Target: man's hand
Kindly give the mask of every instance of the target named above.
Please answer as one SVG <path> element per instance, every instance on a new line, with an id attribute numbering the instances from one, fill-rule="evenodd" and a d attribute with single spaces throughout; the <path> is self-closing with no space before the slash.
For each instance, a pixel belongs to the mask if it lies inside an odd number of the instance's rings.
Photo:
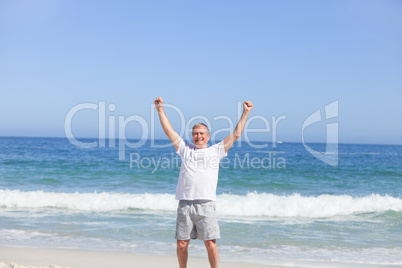
<path id="1" fill-rule="evenodd" d="M 249 113 L 252 108 L 253 110 L 253 103 L 252 105 L 251 101 L 245 101 L 243 104 L 243 112 L 245 112 Z"/>
<path id="2" fill-rule="evenodd" d="M 157 110 L 161 109 L 163 106 L 163 99 L 161 97 L 157 97 L 154 102 L 155 106 Z"/>
<path id="3" fill-rule="evenodd" d="M 236 140 L 240 137 L 245 125 L 248 115 L 252 108 L 253 110 L 253 105 L 250 100 L 249 102 L 248 100 L 243 103 L 243 113 L 239 120 L 233 133 L 227 136 L 223 141 L 225 151 L 227 152 Z"/>
<path id="4" fill-rule="evenodd" d="M 165 133 L 171 141 L 173 144 L 176 150 L 178 149 L 181 139 L 180 137 L 173 129 L 163 109 L 163 100 L 161 97 L 157 97 L 154 101 L 155 106 L 158 112 L 159 117 L 161 124 L 162 127 Z"/>

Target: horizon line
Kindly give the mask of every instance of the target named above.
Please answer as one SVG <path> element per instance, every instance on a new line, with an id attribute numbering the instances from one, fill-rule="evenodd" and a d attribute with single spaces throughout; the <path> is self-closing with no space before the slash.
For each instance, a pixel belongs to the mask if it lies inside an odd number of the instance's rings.
<path id="1" fill-rule="evenodd" d="M 0 135 L 0 138 L 44 138 L 63 139 L 67 139 L 70 137 L 62 136 L 63 137 L 57 136 L 6 136 Z M 402 142 L 401 144 L 379 143 L 360 143 L 344 142 L 340 142 L 337 144 L 341 144 L 352 145 L 350 144 L 359 145 L 389 145 L 402 146 Z M 275 142 L 276 144 L 287 143 L 299 143 L 303 144 L 303 142 L 301 141 L 290 141 L 283 140 Z M 80 139 L 92 139 L 103 140 L 107 140 L 110 138 L 104 138 L 100 139 L 96 137 L 75 137 L 73 138 Z M 273 144 L 274 142 L 270 141 L 256 140 L 249 140 L 252 142 L 265 142 Z M 320 142 L 314 141 L 316 142 L 304 142 L 307 144 L 326 144 L 326 142 Z M 169 139 L 167 138 L 160 138 L 154 139 L 148 138 L 145 140 L 165 140 L 169 141 Z M 140 140 L 140 138 L 126 138 L 126 140 Z M 119 140 L 121 139 L 115 138 L 115 140 Z M 243 140 L 240 142 L 248 142 Z M 216 143 L 216 140 L 212 141 Z"/>

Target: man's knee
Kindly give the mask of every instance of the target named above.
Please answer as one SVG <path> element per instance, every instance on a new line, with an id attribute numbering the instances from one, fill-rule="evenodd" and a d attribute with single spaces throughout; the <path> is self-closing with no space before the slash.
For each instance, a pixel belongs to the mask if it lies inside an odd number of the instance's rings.
<path id="1" fill-rule="evenodd" d="M 214 240 L 205 240 L 204 243 L 206 247 L 207 250 L 213 250 L 217 248 L 216 241 L 216 239 L 212 239 Z"/>
<path id="2" fill-rule="evenodd" d="M 177 240 L 177 249 L 180 250 L 186 250 L 188 247 L 190 240 Z"/>

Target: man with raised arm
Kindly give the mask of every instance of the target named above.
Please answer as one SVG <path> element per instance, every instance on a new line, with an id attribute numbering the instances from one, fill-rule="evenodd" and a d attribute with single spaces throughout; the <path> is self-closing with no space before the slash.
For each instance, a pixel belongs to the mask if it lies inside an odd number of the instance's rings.
<path id="1" fill-rule="evenodd" d="M 227 136 L 224 140 L 217 144 L 208 147 L 208 143 L 210 136 L 208 127 L 202 123 L 195 124 L 192 129 L 193 145 L 186 142 L 174 131 L 164 111 L 162 97 L 157 97 L 154 102 L 163 129 L 175 148 L 182 160 L 176 192 L 176 198 L 179 202 L 177 212 L 176 232 L 177 246 L 177 255 L 180 268 L 184 268 L 187 266 L 188 252 L 188 246 L 191 239 L 199 239 L 203 240 L 206 247 L 211 268 L 217 268 L 219 263 L 219 256 L 216 243 L 216 239 L 221 237 L 215 210 L 216 191 L 218 179 L 219 165 L 220 160 L 227 155 L 227 152 L 236 140 L 241 136 L 249 113 L 253 106 L 250 101 L 243 102 L 243 113 L 233 133 Z"/>

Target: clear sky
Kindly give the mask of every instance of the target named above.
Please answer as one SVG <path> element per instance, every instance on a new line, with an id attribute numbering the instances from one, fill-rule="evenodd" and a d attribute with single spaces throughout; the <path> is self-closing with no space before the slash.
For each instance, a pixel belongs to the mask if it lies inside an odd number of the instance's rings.
<path id="1" fill-rule="evenodd" d="M 250 123 L 249 128 L 261 128 L 265 126 L 262 117 L 270 124 L 271 131 L 249 134 L 251 138 L 266 141 L 272 141 L 272 117 L 287 116 L 277 124 L 276 140 L 300 142 L 303 122 L 314 112 L 337 100 L 339 117 L 330 119 L 339 125 L 339 142 L 346 143 L 402 144 L 402 0 L 278 1 L 109 1 L 48 0 L 42 1 L 0 0 L 0 136 L 30 136 L 63 137 L 65 117 L 71 109 L 82 103 L 96 104 L 97 110 L 85 109 L 76 113 L 72 120 L 72 131 L 76 137 L 98 137 L 98 112 L 102 102 L 116 105 L 113 111 L 106 109 L 107 120 L 112 117 L 116 122 L 115 136 L 119 134 L 118 117 L 137 116 L 143 118 L 151 130 L 151 104 L 156 97 L 162 96 L 165 102 L 178 108 L 184 115 L 186 124 L 194 116 L 203 116 L 210 121 L 214 131 L 230 127 L 230 121 L 214 117 L 225 115 L 236 124 L 238 115 L 238 103 L 248 99 L 256 105 L 251 115 L 260 116 Z M 309 141 L 325 142 L 326 121 L 322 121 L 304 130 Z M 135 120 L 126 126 L 126 137 L 139 137 L 143 131 L 140 122 Z M 182 128 L 179 113 L 171 108 L 167 112 L 175 128 Z M 160 125 L 155 124 L 156 138 L 163 137 Z M 229 134 L 222 132 L 217 138 Z"/>

